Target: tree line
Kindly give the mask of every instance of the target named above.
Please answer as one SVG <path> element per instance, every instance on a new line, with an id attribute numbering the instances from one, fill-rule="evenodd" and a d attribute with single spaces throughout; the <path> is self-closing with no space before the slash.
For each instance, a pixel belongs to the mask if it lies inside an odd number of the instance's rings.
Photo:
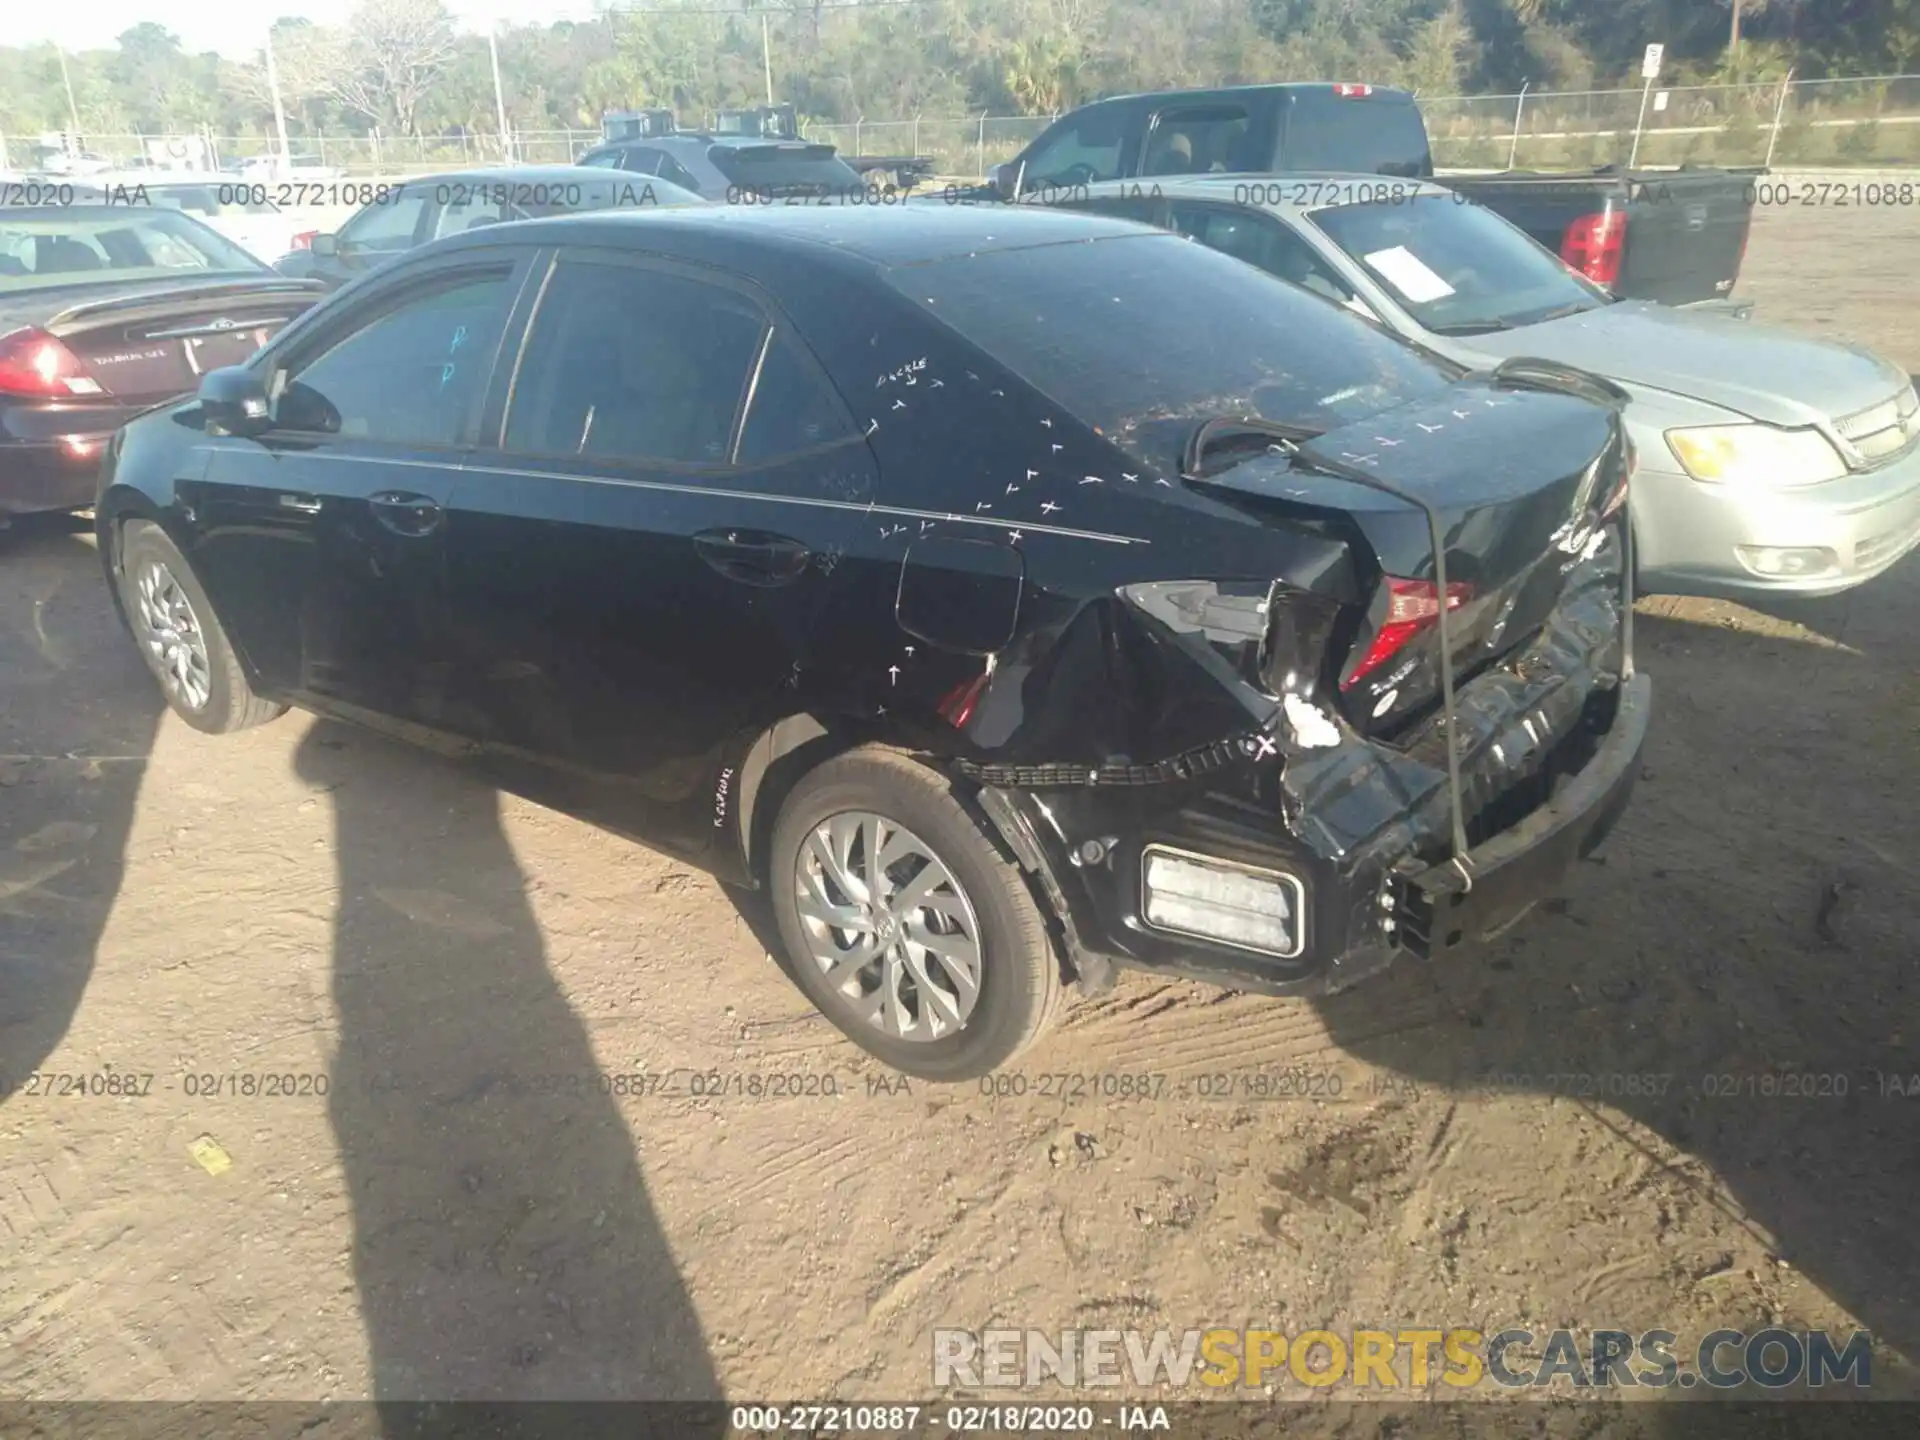
<path id="1" fill-rule="evenodd" d="M 1298 79 L 1362 79 L 1442 95 L 1636 86 L 1641 49 L 1652 40 L 1666 45 L 1668 83 L 1775 80 L 1791 66 L 1800 78 L 1904 73 L 1920 68 L 1920 0 L 891 0 L 742 0 L 731 12 L 718 0 L 640 0 L 645 9 L 611 10 L 595 20 L 505 27 L 495 35 L 509 119 L 515 130 L 597 128 L 604 110 L 659 105 L 689 117 L 763 100 L 762 9 L 776 96 L 817 121 L 1053 113 L 1106 93 L 1202 84 Z M 491 60 L 486 35 L 461 32 L 441 0 L 367 0 L 338 28 L 289 17 L 271 24 L 275 68 L 292 133 L 444 137 L 497 131 Z M 209 132 L 221 136 L 270 135 L 274 118 L 264 51 L 247 61 L 187 52 L 165 26 L 148 21 L 123 32 L 114 48 L 63 55 L 51 45 L 0 47 L 0 135 L 18 137 L 71 128 L 94 134 Z"/>

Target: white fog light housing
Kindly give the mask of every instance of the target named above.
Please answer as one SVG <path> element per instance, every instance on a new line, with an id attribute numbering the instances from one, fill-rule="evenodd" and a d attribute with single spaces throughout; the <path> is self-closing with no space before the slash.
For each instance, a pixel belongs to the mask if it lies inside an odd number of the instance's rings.
<path id="1" fill-rule="evenodd" d="M 1773 578 L 1804 578 L 1829 576 L 1840 572 L 1839 558 L 1834 550 L 1822 547 L 1737 546 L 1736 553 L 1742 564 L 1755 575 Z"/>
<path id="2" fill-rule="evenodd" d="M 1830 441 L 1814 429 L 1786 430 L 1755 422 L 1734 425 L 1678 428 L 1665 432 L 1669 446 L 1687 474 L 1696 480 L 1714 483 L 1747 484 L 1787 487 L 1815 484 L 1839 479 L 1847 474 L 1846 462 Z"/>
<path id="3" fill-rule="evenodd" d="M 1305 889 L 1296 876 L 1151 845 L 1142 854 L 1142 916 L 1156 930 L 1193 937 L 1281 958 L 1295 958 L 1304 949 Z"/>

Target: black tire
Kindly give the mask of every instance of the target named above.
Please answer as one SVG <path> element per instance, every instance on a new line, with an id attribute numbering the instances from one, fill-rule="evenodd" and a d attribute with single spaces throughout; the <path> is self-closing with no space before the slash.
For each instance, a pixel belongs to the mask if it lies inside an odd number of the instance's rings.
<path id="1" fill-rule="evenodd" d="M 1018 867 L 940 775 L 900 752 L 867 746 L 836 756 L 800 779 L 782 807 L 769 847 L 767 877 L 775 916 L 796 983 L 823 1014 L 853 1042 L 894 1069 L 929 1082 L 958 1082 L 985 1076 L 1028 1048 L 1052 1022 L 1064 989 L 1060 965 L 1044 917 Z M 815 829 L 839 813 L 870 812 L 907 829 L 932 849 L 964 892 L 979 927 L 979 996 L 958 1032 L 919 1040 L 893 1036 L 860 1019 L 841 995 L 826 982 L 812 952 L 799 911 L 796 879 L 803 849 Z"/>
<path id="2" fill-rule="evenodd" d="M 122 527 L 118 579 L 123 616 L 138 650 L 159 683 L 171 709 L 191 726 L 210 735 L 241 731 L 280 717 L 290 707 L 260 698 L 252 690 L 213 607 L 190 565 L 166 533 L 152 522 L 135 519 Z M 206 654 L 207 698 L 196 706 L 172 683 L 145 639 L 138 582 L 143 569 L 154 564 L 163 565 L 186 598 Z"/>

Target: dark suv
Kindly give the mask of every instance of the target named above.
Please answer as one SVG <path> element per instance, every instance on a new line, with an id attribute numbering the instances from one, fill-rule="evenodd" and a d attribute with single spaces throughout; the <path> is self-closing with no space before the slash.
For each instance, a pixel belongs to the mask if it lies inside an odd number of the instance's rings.
<path id="1" fill-rule="evenodd" d="M 791 196 L 847 196 L 863 191 L 866 181 L 829 146 L 800 140 L 677 130 L 664 135 L 612 141 L 584 154 L 577 164 L 617 169 L 638 175 L 659 178 L 711 201 L 748 202 Z"/>

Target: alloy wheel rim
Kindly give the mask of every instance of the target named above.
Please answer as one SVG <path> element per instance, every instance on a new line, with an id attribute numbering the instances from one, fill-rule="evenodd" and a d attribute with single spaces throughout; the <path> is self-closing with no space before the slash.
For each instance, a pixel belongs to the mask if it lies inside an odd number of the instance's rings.
<path id="1" fill-rule="evenodd" d="M 971 900 L 949 866 L 924 840 L 892 820 L 871 812 L 841 812 L 818 824 L 801 847 L 795 863 L 795 894 L 811 961 L 850 1016 L 894 1039 L 926 1043 L 950 1037 L 965 1028 L 979 999 L 981 975 L 980 928 Z"/>
<path id="2" fill-rule="evenodd" d="M 211 677 L 206 640 L 190 600 L 164 561 L 148 561 L 139 568 L 136 584 L 138 614 L 148 660 L 169 696 L 189 709 L 198 711 L 210 701 Z"/>

